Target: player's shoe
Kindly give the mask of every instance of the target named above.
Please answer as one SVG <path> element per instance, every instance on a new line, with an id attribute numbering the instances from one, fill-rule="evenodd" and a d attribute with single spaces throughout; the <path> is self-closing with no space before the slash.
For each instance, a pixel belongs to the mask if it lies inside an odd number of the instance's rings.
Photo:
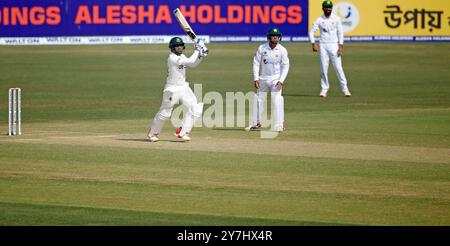
<path id="1" fill-rule="evenodd" d="M 182 127 L 178 127 L 180 128 L 176 129 L 175 134 L 175 136 L 178 136 L 180 134 Z"/>
<path id="2" fill-rule="evenodd" d="M 155 142 L 159 141 L 159 139 L 158 134 L 152 134 L 154 135 L 148 136 L 149 141 L 151 142 Z"/>
<path id="3" fill-rule="evenodd" d="M 176 128 L 175 135 L 176 137 L 184 141 L 190 141 L 191 139 L 188 134 L 189 133 L 184 134 L 186 135 L 180 136 L 180 133 L 182 129 L 182 127 L 181 127 L 177 129 Z"/>
<path id="4" fill-rule="evenodd" d="M 325 98 L 327 97 L 327 93 L 325 92 L 321 92 L 319 95 L 320 97 Z"/>
<path id="5" fill-rule="evenodd" d="M 186 132 L 186 134 L 182 136 L 178 135 L 177 136 L 180 140 L 185 141 L 191 141 L 191 137 L 189 137 L 189 136 Z"/>
<path id="6" fill-rule="evenodd" d="M 257 124 L 253 126 L 251 125 L 245 128 L 246 131 L 250 131 L 260 129 L 262 127 L 260 123 L 257 123 Z"/>
<path id="7" fill-rule="evenodd" d="M 284 131 L 284 127 L 283 124 L 280 124 L 275 127 L 275 131 L 279 132 L 280 133 Z"/>
<path id="8" fill-rule="evenodd" d="M 351 97 L 352 94 L 348 91 L 347 91 L 344 93 L 345 97 Z"/>

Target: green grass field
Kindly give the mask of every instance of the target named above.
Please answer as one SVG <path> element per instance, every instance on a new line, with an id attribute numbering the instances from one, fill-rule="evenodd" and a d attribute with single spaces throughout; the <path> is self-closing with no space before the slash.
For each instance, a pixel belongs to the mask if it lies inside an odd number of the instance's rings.
<path id="1" fill-rule="evenodd" d="M 291 69 L 284 89 L 286 131 L 274 139 L 261 139 L 258 132 L 246 132 L 241 128 L 195 128 L 190 143 L 175 142 L 174 127 L 167 121 L 161 143 L 146 142 L 146 135 L 154 115 L 159 108 L 166 74 L 167 45 L 59 46 L 0 47 L 0 113 L 0 225 L 450 225 L 450 72 L 447 61 L 450 57 L 450 43 L 347 43 L 344 57 L 344 67 L 353 96 L 345 99 L 340 91 L 332 67 L 329 72 L 332 87 L 326 100 L 319 98 L 319 63 L 317 54 L 312 54 L 309 44 L 284 44 L 290 53 Z M 209 44 L 210 56 L 198 68 L 188 71 L 189 82 L 203 84 L 203 92 L 247 92 L 252 90 L 251 58 L 259 44 L 216 44 Z M 7 137 L 7 92 L 9 87 L 22 87 L 23 136 Z M 185 49 L 188 54 L 193 51 L 190 45 Z"/>

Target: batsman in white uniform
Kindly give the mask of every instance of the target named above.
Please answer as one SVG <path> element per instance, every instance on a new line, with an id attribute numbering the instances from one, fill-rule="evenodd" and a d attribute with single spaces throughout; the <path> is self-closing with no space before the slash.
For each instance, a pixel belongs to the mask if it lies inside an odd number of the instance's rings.
<path id="1" fill-rule="evenodd" d="M 350 97 L 351 95 L 347 85 L 347 81 L 342 66 L 341 57 L 343 53 L 343 48 L 344 38 L 342 24 L 338 16 L 332 13 L 333 3 L 330 1 L 324 1 L 322 4 L 322 8 L 324 15 L 318 18 L 314 23 L 309 33 L 309 37 L 312 47 L 313 52 L 317 52 L 319 49 L 317 44 L 316 44 L 314 35 L 319 28 L 320 30 L 320 57 L 321 87 L 321 91 L 319 95 L 321 97 L 327 97 L 327 93 L 329 89 L 328 70 L 330 59 L 340 83 L 340 88 L 346 97 Z"/>
<path id="2" fill-rule="evenodd" d="M 159 140 L 159 136 L 166 120 L 170 119 L 174 105 L 180 101 L 188 110 L 183 119 L 181 129 L 177 135 L 177 137 L 185 141 L 191 140 L 189 134 L 194 125 L 196 119 L 201 117 L 203 109 L 203 103 L 198 103 L 196 97 L 186 81 L 186 67 L 195 67 L 201 62 L 203 57 L 207 55 L 208 51 L 202 40 L 195 43 L 196 50 L 188 59 L 183 53 L 185 45 L 182 39 L 178 37 L 175 37 L 170 40 L 169 47 L 171 51 L 167 61 L 168 69 L 168 73 L 165 86 L 163 92 L 163 97 L 161 107 L 155 116 L 150 130 L 148 133 L 148 137 L 151 142 L 156 142 Z"/>
<path id="3" fill-rule="evenodd" d="M 289 61 L 287 49 L 279 43 L 283 37 L 279 29 L 273 27 L 268 31 L 267 36 L 268 42 L 259 46 L 253 60 L 253 67 L 254 85 L 257 89 L 253 103 L 253 115 L 252 124 L 244 130 L 254 130 L 262 127 L 261 125 L 263 108 L 265 100 L 266 100 L 267 92 L 271 91 L 271 97 L 274 116 L 272 115 L 273 119 L 274 117 L 272 129 L 281 133 L 284 129 L 284 98 L 282 95 L 282 90 L 284 82 L 288 74 L 289 68 Z"/>

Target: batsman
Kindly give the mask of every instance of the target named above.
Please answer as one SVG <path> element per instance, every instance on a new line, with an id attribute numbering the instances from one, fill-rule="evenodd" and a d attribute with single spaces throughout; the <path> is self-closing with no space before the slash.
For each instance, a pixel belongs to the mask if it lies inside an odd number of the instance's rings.
<path id="1" fill-rule="evenodd" d="M 203 103 L 198 103 L 196 97 L 186 81 L 186 68 L 192 68 L 197 66 L 203 59 L 207 55 L 208 51 L 203 41 L 199 40 L 195 43 L 195 52 L 188 58 L 182 53 L 185 49 L 185 44 L 180 37 L 174 37 L 170 40 L 169 45 L 170 53 L 167 61 L 168 73 L 165 86 L 163 92 L 163 97 L 160 109 L 155 116 L 151 128 L 148 133 L 148 137 L 151 142 L 155 142 L 159 141 L 160 134 L 166 120 L 170 119 L 174 105 L 181 101 L 182 104 L 188 109 L 183 119 L 181 129 L 177 135 L 178 138 L 184 141 L 189 141 L 192 139 L 189 135 L 197 118 L 201 117 L 203 109 Z"/>

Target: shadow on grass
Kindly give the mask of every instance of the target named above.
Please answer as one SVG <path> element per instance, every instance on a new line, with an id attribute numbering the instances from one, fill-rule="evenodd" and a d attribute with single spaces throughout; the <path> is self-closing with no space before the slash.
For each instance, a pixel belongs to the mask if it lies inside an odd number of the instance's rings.
<path id="1" fill-rule="evenodd" d="M 239 225 L 244 226 L 326 226 L 345 225 L 347 224 L 330 223 L 314 221 L 289 220 L 266 218 L 250 217 L 241 217 L 229 215 L 211 215 L 199 213 L 200 214 L 179 213 L 172 211 L 159 212 L 109 208 L 57 205 L 35 204 L 14 202 L 16 203 L 0 202 L 0 209 L 3 213 L 0 217 L 0 225 L 19 226 L 28 225 L 26 226 L 66 225 L 75 226 L 82 225 L 135 226 L 235 226 Z"/>
<path id="2" fill-rule="evenodd" d="M 153 143 L 151 142 L 147 139 L 145 138 L 141 138 L 143 139 L 115 139 L 121 141 L 138 142 L 144 142 Z M 181 143 L 185 143 L 190 141 L 178 140 L 171 140 L 161 139 L 157 142 L 166 142 Z"/>
<path id="3" fill-rule="evenodd" d="M 212 130 L 225 131 L 245 131 L 245 129 L 243 128 L 212 128 Z"/>
<path id="4" fill-rule="evenodd" d="M 311 94 L 295 94 L 283 93 L 283 96 L 292 97 L 318 97 L 318 95 L 314 94 L 315 95 Z"/>

